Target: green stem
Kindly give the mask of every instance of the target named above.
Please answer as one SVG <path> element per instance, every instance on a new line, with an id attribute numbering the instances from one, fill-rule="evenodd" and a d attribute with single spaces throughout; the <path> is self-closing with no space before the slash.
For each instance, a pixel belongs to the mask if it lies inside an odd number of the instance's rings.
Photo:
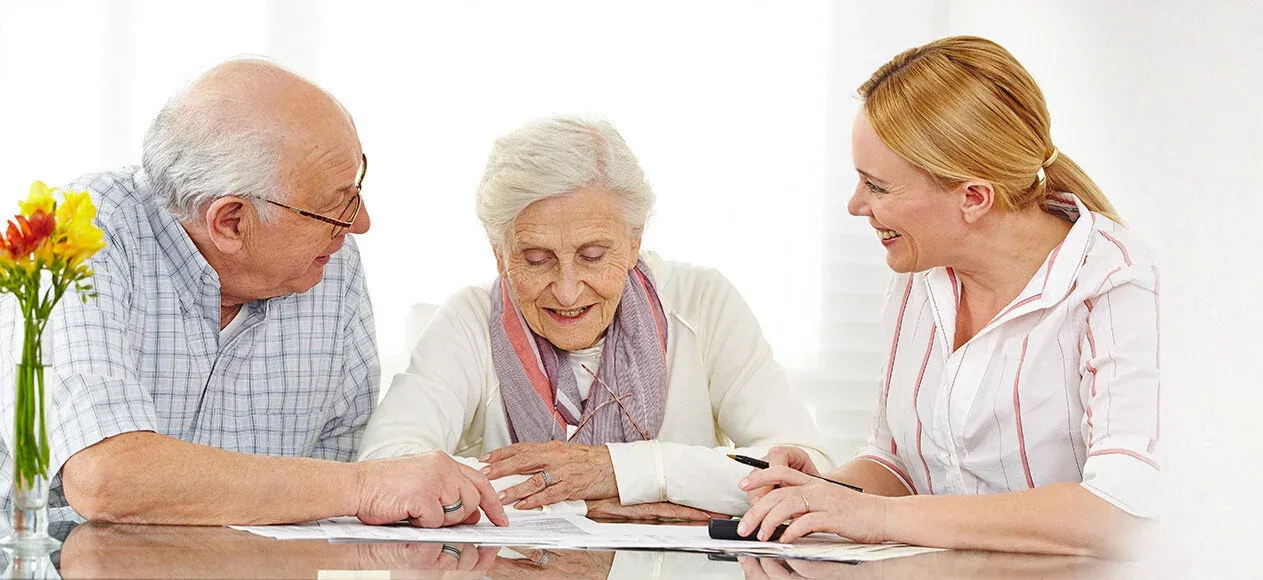
<path id="1" fill-rule="evenodd" d="M 15 379 L 14 456 L 14 482 L 28 489 L 35 486 L 38 477 L 46 478 L 49 459 L 49 447 L 45 421 L 46 411 L 44 403 L 45 389 L 42 344 L 41 338 L 51 306 L 46 299 L 41 302 L 39 294 L 40 273 L 36 271 L 28 275 L 18 297 L 24 320 L 23 340 L 20 360 L 17 366 Z"/>

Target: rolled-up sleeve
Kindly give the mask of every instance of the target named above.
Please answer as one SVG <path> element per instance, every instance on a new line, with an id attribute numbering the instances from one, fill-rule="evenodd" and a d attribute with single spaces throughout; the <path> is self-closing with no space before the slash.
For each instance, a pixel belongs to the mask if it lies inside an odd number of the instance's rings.
<path id="1" fill-rule="evenodd" d="M 881 387 L 878 391 L 878 400 L 875 406 L 870 436 L 865 445 L 858 450 L 855 458 L 874 462 L 880 465 L 897 478 L 910 494 L 916 494 L 917 490 L 908 474 L 907 467 L 896 452 L 896 446 L 889 427 L 886 404 L 887 387 L 884 377 L 881 382 Z M 883 371 L 882 378 L 887 375 Z"/>
<path id="2" fill-rule="evenodd" d="M 45 332 L 46 348 L 51 405 L 49 424 L 51 505 L 63 505 L 59 471 L 71 456 L 107 438 L 127 432 L 156 430 L 157 421 L 151 392 L 136 376 L 139 356 L 128 322 L 132 306 L 131 270 L 126 259 L 126 248 L 106 231 L 107 246 L 87 263 L 96 272 L 91 280 L 98 296 L 83 301 L 70 290 L 51 313 Z M 3 416 L 11 417 L 14 401 L 12 352 L 6 352 L 6 362 L 0 372 L 0 384 L 4 394 Z M 21 315 L 12 301 L 3 310 L 3 328 L 14 343 L 21 340 Z M 11 431 L 4 432 L 7 446 L 11 449 Z"/>
<path id="3" fill-rule="evenodd" d="M 1084 428 L 1088 435 L 1088 449 L 1082 484 L 1088 490 L 1127 513 L 1140 517 L 1152 518 L 1159 516 L 1159 349 L 1157 271 L 1149 265 L 1135 265 L 1116 273 L 1108 279 L 1113 283 L 1086 304 L 1089 310 L 1086 327 L 1081 340 L 1082 351 L 1080 392 L 1085 404 Z"/>
<path id="4" fill-rule="evenodd" d="M 886 420 L 884 409 L 879 409 L 874 421 L 875 425 L 868 442 L 857 451 L 856 460 L 867 460 L 878 464 L 894 475 L 910 494 L 916 494 L 917 492 L 910 478 L 907 474 L 907 468 L 900 457 L 891 451 L 893 441 Z"/>

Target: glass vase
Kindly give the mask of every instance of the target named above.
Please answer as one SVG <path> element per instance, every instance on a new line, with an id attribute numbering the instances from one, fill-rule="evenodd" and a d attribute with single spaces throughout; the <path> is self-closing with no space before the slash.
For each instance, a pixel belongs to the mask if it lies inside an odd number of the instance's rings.
<path id="1" fill-rule="evenodd" d="M 20 355 L 15 371 L 15 397 L 11 454 L 12 484 L 10 520 L 11 534 L 0 540 L 0 547 L 18 550 L 24 553 L 51 552 L 60 547 L 60 542 L 48 534 L 48 516 L 49 480 L 48 476 L 49 450 L 46 422 L 51 394 L 45 380 L 48 369 L 43 360 L 42 328 L 28 322 Z"/>
<path id="2" fill-rule="evenodd" d="M 4 549 L 8 564 L 1 577 L 14 580 L 60 580 L 61 577 L 53 560 L 53 553 L 46 549 L 30 550 L 26 548 Z"/>

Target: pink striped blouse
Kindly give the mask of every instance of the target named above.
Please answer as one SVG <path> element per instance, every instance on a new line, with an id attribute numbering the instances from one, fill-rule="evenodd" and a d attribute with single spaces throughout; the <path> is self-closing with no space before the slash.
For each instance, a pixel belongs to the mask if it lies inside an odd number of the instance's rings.
<path id="1" fill-rule="evenodd" d="M 1074 223 L 1065 240 L 1054 249 L 1020 295 L 961 349 L 952 352 L 960 285 L 950 267 L 894 276 L 885 301 L 882 336 L 890 349 L 883 367 L 872 435 L 859 456 L 878 462 L 896 475 L 912 492 L 922 494 L 984 494 L 1017 491 L 1058 482 L 1073 481 L 1126 512 L 1141 517 L 1158 516 L 1159 366 L 1158 273 L 1145 248 L 1121 225 L 1087 210 L 1075 196 L 1064 194 L 1048 208 Z"/>

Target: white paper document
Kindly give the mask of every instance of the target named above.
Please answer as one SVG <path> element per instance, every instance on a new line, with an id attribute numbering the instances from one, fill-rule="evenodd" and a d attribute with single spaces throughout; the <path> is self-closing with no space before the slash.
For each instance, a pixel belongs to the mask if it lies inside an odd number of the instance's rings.
<path id="1" fill-rule="evenodd" d="M 353 518 L 333 518 L 319 522 L 320 527 L 330 541 L 394 541 L 417 542 L 460 542 L 502 545 L 552 545 L 566 538 L 585 535 L 585 531 L 573 523 L 572 519 L 586 519 L 579 516 L 538 516 L 513 519 L 508 527 L 498 527 L 484 520 L 476 524 L 431 529 L 414 527 L 404 523 L 384 526 L 372 526 L 364 524 Z"/>
<path id="2" fill-rule="evenodd" d="M 319 522 L 308 522 L 297 524 L 257 526 L 228 526 L 231 528 L 280 540 L 312 539 L 321 540 L 329 539 L 320 527 Z"/>
<path id="3" fill-rule="evenodd" d="M 510 526 L 501 528 L 485 521 L 474 525 L 432 529 L 417 528 L 404 524 L 381 526 L 366 525 L 353 518 L 337 518 L 303 524 L 280 526 L 233 526 L 237 529 L 278 539 L 322 539 L 334 542 L 454 542 L 501 545 L 549 547 L 559 549 L 645 549 L 720 552 L 768 557 L 783 557 L 808 559 L 868 561 L 915 555 L 939 550 L 900 544 L 859 544 L 847 542 L 830 535 L 818 534 L 804 538 L 795 544 L 711 539 L 705 525 L 651 525 L 596 522 L 582 516 L 570 515 L 540 515 L 512 518 Z"/>

